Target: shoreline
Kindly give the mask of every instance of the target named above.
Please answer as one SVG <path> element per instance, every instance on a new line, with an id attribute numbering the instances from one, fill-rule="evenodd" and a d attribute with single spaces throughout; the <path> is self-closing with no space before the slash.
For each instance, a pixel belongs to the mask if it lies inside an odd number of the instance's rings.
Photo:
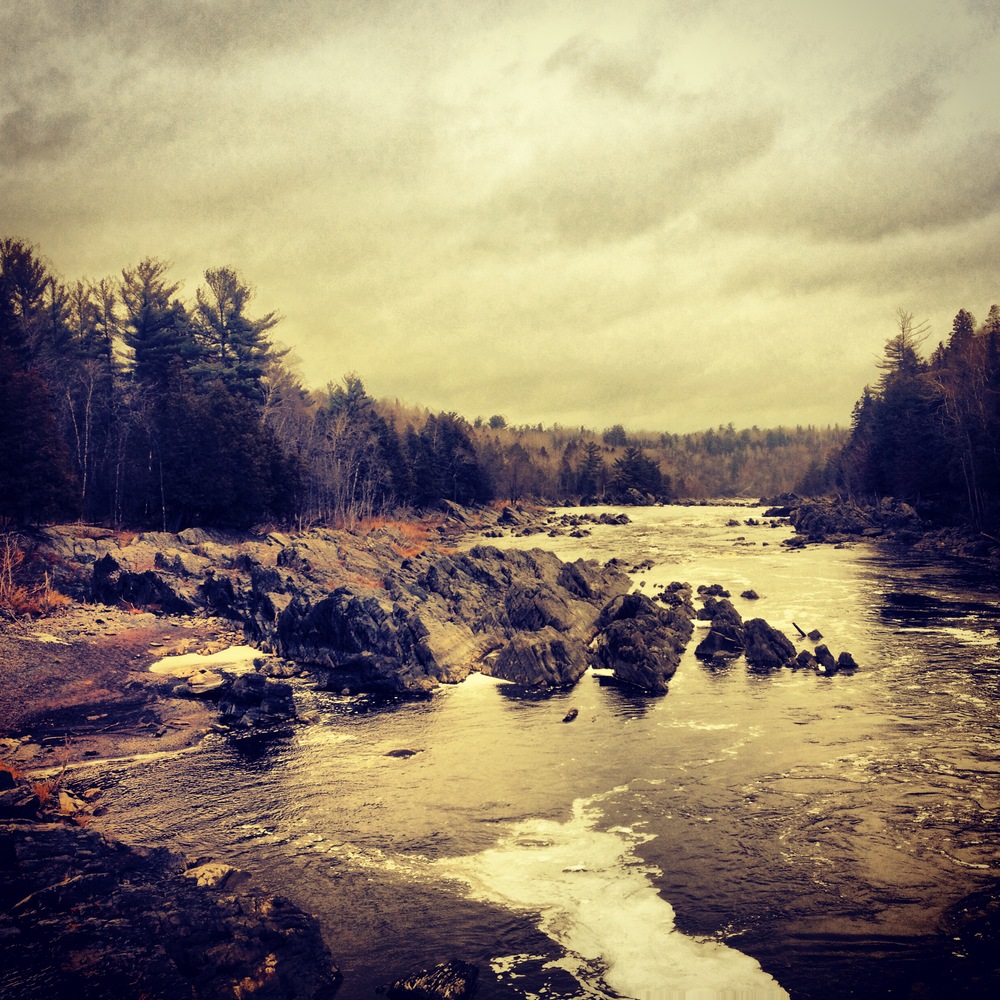
<path id="1" fill-rule="evenodd" d="M 78 763 L 99 765 L 119 759 L 138 759 L 145 752 L 156 755 L 181 753 L 197 748 L 218 715 L 212 702 L 174 696 L 177 678 L 157 675 L 148 668 L 165 654 L 212 653 L 216 644 L 238 645 L 244 641 L 242 630 L 228 620 L 190 616 L 164 616 L 93 605 L 73 605 L 62 614 L 19 625 L 16 629 L 0 631 L 0 653 L 5 652 L 4 642 L 21 643 L 25 670 L 30 659 L 41 675 L 35 693 L 52 692 L 44 681 L 78 654 L 89 663 L 103 662 L 107 673 L 102 677 L 75 675 L 63 678 L 70 703 L 63 706 L 65 713 L 38 714 L 30 725 L 38 737 L 43 725 L 51 727 L 50 739 L 57 740 L 59 726 L 73 730 L 73 741 L 68 748 L 38 739 L 29 743 L 20 742 L 18 748 L 31 767 L 44 768 L 40 774 L 51 773 L 63 765 L 71 786 L 74 763 L 66 760 L 66 749 L 73 749 Z M 578 514 L 545 508 L 525 514 L 522 525 L 507 527 L 511 533 L 540 535 L 561 518 Z M 108 704 L 96 705 L 80 694 L 92 694 L 102 684 L 108 689 L 113 681 L 120 685 L 119 698 Z M 468 530 L 459 543 L 464 547 L 489 542 L 479 533 L 492 530 L 488 525 Z M 147 747 L 146 751 L 119 753 L 124 747 Z M 560 525 L 561 533 L 569 534 L 580 525 Z M 89 679 L 92 685 L 72 686 Z M 115 755 L 101 753 L 102 746 Z"/>
<path id="2" fill-rule="evenodd" d="M 0 629 L 0 658 L 3 664 L 0 710 L 0 758 L 25 771 L 52 770 L 93 761 L 129 758 L 149 752 L 171 752 L 196 745 L 211 729 L 216 715 L 211 703 L 172 696 L 173 678 L 155 674 L 149 669 L 165 652 L 212 652 L 242 640 L 233 623 L 221 619 L 135 614 L 100 605 L 73 605 L 61 613 Z"/>
<path id="3" fill-rule="evenodd" d="M 178 676 L 150 671 L 155 661 L 172 654 L 211 654 L 249 641 L 266 655 L 268 642 L 248 635 L 250 623 L 199 611 L 193 613 L 141 610 L 122 597 L 116 605 L 79 601 L 45 616 L 0 625 L 0 756 L 22 769 L 56 769 L 66 764 L 131 757 L 141 753 L 169 752 L 194 746 L 218 725 L 218 710 L 211 699 L 177 695 Z M 321 568 L 333 576 L 328 586 L 345 585 L 359 592 L 390 577 L 418 553 L 466 552 L 503 535 L 586 537 L 594 524 L 627 524 L 627 508 L 567 508 L 528 503 L 482 510 L 447 504 L 443 515 L 419 521 L 421 537 L 413 538 L 413 529 L 379 529 L 374 532 L 325 531 L 341 563 Z M 955 560 L 980 568 L 995 569 L 1000 562 L 1000 546 L 985 555 L 968 551 L 978 542 L 967 530 L 927 528 L 907 506 L 888 501 L 878 510 L 786 495 L 759 502 L 779 509 L 796 530 L 793 546 L 861 541 L 902 546 L 922 557 Z M 252 546 L 266 568 L 307 534 L 228 542 L 237 551 Z M 172 585 L 187 586 L 183 572 L 168 577 L 161 554 L 138 536 L 135 570 L 142 559 Z M 93 543 L 94 529 L 77 526 L 51 528 L 71 550 Z M 234 571 L 201 557 L 206 579 L 234 580 Z M 201 531 L 207 541 L 193 548 L 222 559 L 223 544 Z M 81 596 L 80 568 L 92 568 L 101 549 L 99 544 L 77 568 L 76 591 Z M 177 570 L 191 556 L 174 556 Z M 155 535 L 155 542 L 166 548 L 168 536 Z M 745 506 L 743 497 L 729 505 Z"/>

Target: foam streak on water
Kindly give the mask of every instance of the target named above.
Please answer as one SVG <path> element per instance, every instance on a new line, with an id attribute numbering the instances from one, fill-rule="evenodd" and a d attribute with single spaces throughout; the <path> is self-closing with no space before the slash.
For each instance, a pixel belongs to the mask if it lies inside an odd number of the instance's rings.
<path id="1" fill-rule="evenodd" d="M 646 1000 L 671 997 L 692 1000 L 713 1000 L 724 995 L 750 1000 L 777 1000 L 789 995 L 751 958 L 716 941 L 696 940 L 675 930 L 673 909 L 657 892 L 631 848 L 649 837 L 629 828 L 598 829 L 600 796 L 574 802 L 572 817 L 565 822 L 531 818 L 513 825 L 496 846 L 473 856 L 438 862 L 446 875 L 466 882 L 475 898 L 538 914 L 538 928 L 566 950 L 570 960 L 564 965 L 588 994 L 602 996 L 604 985 L 618 995 Z M 513 962 L 497 957 L 494 968 L 510 968 Z"/>

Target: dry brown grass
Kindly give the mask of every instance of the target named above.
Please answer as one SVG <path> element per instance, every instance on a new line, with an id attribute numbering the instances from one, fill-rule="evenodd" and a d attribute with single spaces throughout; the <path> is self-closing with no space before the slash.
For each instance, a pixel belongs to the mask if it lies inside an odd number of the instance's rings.
<path id="1" fill-rule="evenodd" d="M 57 796 L 67 769 L 69 758 L 69 747 L 62 748 L 59 755 L 62 765 L 60 771 L 55 775 L 33 782 L 31 786 L 32 790 L 38 798 L 42 808 L 46 807 L 53 798 Z"/>
<path id="2" fill-rule="evenodd" d="M 390 544 L 396 554 L 403 558 L 410 558 L 419 555 L 428 549 L 441 550 L 436 531 L 446 521 L 443 515 L 429 515 L 418 519 L 402 519 L 379 517 L 366 520 L 361 527 L 365 534 L 380 532 L 396 537 L 390 539 Z"/>
<path id="3" fill-rule="evenodd" d="M 4 761 L 0 761 L 0 771 L 8 772 L 15 781 L 22 780 L 25 776 L 23 771 L 14 764 Z"/>
<path id="4" fill-rule="evenodd" d="M 8 532 L 0 536 L 0 616 L 16 619 L 50 614 L 71 603 L 70 599 L 52 588 L 47 571 L 43 573 L 41 583 L 32 583 L 25 552 L 17 535 Z"/>

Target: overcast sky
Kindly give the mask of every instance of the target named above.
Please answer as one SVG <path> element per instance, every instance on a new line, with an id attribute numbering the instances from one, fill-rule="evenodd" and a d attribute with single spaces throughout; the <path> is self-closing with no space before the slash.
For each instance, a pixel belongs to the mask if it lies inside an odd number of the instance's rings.
<path id="1" fill-rule="evenodd" d="M 930 346 L 947 336 L 959 307 L 983 319 L 1000 290 L 1000 0 L 531 0 L 293 0 L 264 4 L 232 0 L 0 0 L 0 235 L 27 239 L 66 279 L 112 275 L 148 256 L 163 258 L 192 299 L 206 267 L 232 266 L 258 289 L 253 311 L 283 314 L 275 338 L 294 348 L 306 383 L 317 387 L 356 371 L 373 394 L 473 416 L 500 413 L 515 422 L 681 431 L 716 425 L 845 424 L 902 307 L 932 325 Z"/>

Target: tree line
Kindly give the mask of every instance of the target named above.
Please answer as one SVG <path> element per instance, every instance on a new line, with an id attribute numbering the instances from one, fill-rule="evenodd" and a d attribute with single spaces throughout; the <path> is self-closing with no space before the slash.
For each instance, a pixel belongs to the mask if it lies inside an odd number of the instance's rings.
<path id="1" fill-rule="evenodd" d="M 68 282 L 58 278 L 30 242 L 0 239 L 0 518 L 12 523 L 81 519 L 89 523 L 174 530 L 194 525 L 243 528 L 265 522 L 301 527 L 313 524 L 351 525 L 398 507 L 428 507 L 443 500 L 472 504 L 529 499 L 641 503 L 675 498 L 780 492 L 798 481 L 809 462 L 824 467 L 843 439 L 838 429 L 735 430 L 731 425 L 693 435 L 627 434 L 619 424 L 600 433 L 583 428 L 510 427 L 502 415 L 473 419 L 372 398 L 354 373 L 321 390 L 307 388 L 271 336 L 281 317 L 253 312 L 254 289 L 234 268 L 208 268 L 192 299 L 184 300 L 166 262 L 148 257 L 114 277 Z"/>
<path id="2" fill-rule="evenodd" d="M 829 484 L 856 499 L 875 501 L 891 496 L 912 503 L 927 519 L 942 523 L 967 523 L 977 528 L 995 530 L 1000 524 L 1000 308 L 994 303 L 982 325 L 964 307 L 956 314 L 948 340 L 939 342 L 927 358 L 922 351 L 929 332 L 906 311 L 898 311 L 898 331 L 886 342 L 877 383 L 866 387 L 854 410 L 849 441 L 825 472 Z"/>

